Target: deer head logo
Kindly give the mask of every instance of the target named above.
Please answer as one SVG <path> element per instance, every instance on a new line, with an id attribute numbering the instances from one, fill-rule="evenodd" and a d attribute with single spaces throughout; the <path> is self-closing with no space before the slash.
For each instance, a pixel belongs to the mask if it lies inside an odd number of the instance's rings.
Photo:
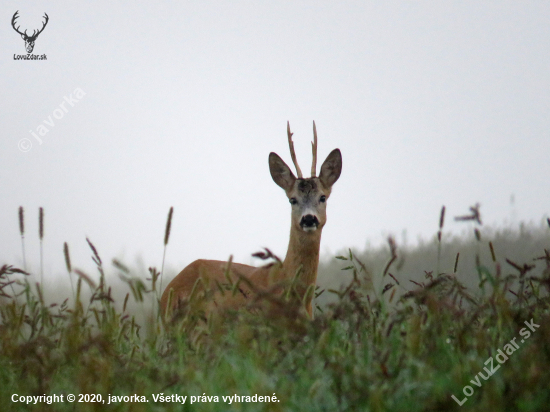
<path id="1" fill-rule="evenodd" d="M 19 33 L 25 42 L 25 46 L 27 53 L 31 54 L 34 48 L 35 41 L 39 34 L 43 31 L 47 24 L 49 20 L 48 14 L 44 13 L 45 22 L 43 22 L 43 27 L 39 30 L 33 30 L 33 34 L 29 36 L 26 29 L 25 32 L 21 32 L 19 29 L 20 26 L 16 27 L 16 20 L 19 16 L 18 15 L 18 11 L 16 11 L 12 19 L 12 26 L 17 33 Z"/>

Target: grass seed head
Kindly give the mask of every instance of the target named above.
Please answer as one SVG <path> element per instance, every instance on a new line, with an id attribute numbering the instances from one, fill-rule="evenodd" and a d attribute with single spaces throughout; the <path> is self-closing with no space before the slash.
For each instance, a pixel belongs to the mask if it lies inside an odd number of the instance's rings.
<path id="1" fill-rule="evenodd" d="M 66 266 L 69 273 L 73 272 L 72 271 L 70 257 L 69 252 L 69 248 L 67 242 L 64 242 L 64 246 L 63 250 L 65 259 Z"/>
<path id="2" fill-rule="evenodd" d="M 172 219 L 173 213 L 173 207 L 171 207 L 169 211 L 165 231 L 164 244 L 165 246 L 168 244 L 171 228 Z"/>
<path id="3" fill-rule="evenodd" d="M 19 209 L 19 225 L 20 235 L 23 236 L 24 236 L 24 210 L 22 206 L 20 206 Z"/>
<path id="4" fill-rule="evenodd" d="M 42 207 L 40 207 L 39 210 L 39 239 L 42 240 L 43 240 L 44 230 L 44 212 Z"/>

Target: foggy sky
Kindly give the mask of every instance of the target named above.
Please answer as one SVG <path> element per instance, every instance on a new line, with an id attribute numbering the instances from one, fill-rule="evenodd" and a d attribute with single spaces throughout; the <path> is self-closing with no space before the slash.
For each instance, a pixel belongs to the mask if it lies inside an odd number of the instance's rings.
<path id="1" fill-rule="evenodd" d="M 290 227 L 290 206 L 283 191 L 270 178 L 267 155 L 274 150 L 290 165 L 285 122 L 290 121 L 299 163 L 307 171 L 311 161 L 312 120 L 316 121 L 319 139 L 318 166 L 336 146 L 343 152 L 343 171 L 328 202 L 328 221 L 323 233 L 321 254 L 351 247 L 362 249 L 367 243 L 377 244 L 390 234 L 414 244 L 419 236 L 427 239 L 437 231 L 441 205 L 447 206 L 446 231 L 459 234 L 466 226 L 452 221 L 452 216 L 465 214 L 478 201 L 486 224 L 512 225 L 522 220 L 538 222 L 549 214 L 550 197 L 550 3 L 542 2 L 427 1 L 423 2 L 308 2 L 198 1 L 131 2 L 3 1 L 0 6 L 0 119 L 0 263 L 22 265 L 17 209 L 25 206 L 27 260 L 31 271 L 38 268 L 38 207 L 45 207 L 44 266 L 48 277 L 64 272 L 63 241 L 70 245 L 73 266 L 88 269 L 92 266 L 86 236 L 95 244 L 106 263 L 115 256 L 131 263 L 140 255 L 147 266 L 161 266 L 165 221 L 170 206 L 175 208 L 166 264 L 178 270 L 197 258 L 227 259 L 233 253 L 237 262 L 251 263 L 250 254 L 266 246 L 284 258 Z M 26 55 L 23 41 L 9 24 L 17 9 L 21 28 L 39 29 L 45 11 L 51 20 L 36 41 L 34 55 L 47 54 L 47 61 L 14 60 L 14 55 Z M 40 126 L 49 130 L 37 139 Z"/>

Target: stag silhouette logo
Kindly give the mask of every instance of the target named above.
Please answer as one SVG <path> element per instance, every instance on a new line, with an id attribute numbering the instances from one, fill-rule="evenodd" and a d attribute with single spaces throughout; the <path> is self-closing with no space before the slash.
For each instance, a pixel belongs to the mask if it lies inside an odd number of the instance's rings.
<path id="1" fill-rule="evenodd" d="M 23 33 L 19 30 L 20 26 L 16 26 L 16 20 L 19 16 L 17 10 L 12 19 L 12 26 L 15 31 L 20 34 L 25 42 L 25 47 L 28 54 L 32 53 L 33 51 L 36 39 L 46 26 L 49 20 L 48 16 L 45 12 L 43 17 L 45 20 L 41 29 L 39 30 L 33 30 L 33 35 L 28 35 L 26 29 Z"/>

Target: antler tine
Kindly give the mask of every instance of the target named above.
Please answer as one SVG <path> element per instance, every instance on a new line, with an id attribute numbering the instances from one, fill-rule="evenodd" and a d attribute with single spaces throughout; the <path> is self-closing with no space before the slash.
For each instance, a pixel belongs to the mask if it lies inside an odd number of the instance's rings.
<path id="1" fill-rule="evenodd" d="M 32 37 L 35 37 L 39 35 L 45 28 L 48 23 L 49 19 L 49 15 L 48 17 L 47 13 L 44 13 L 43 19 L 44 17 L 45 19 L 45 21 L 43 23 L 43 27 L 39 30 L 38 30 L 36 34 L 34 32 L 36 32 L 36 30 L 34 30 L 33 35 Z"/>
<path id="2" fill-rule="evenodd" d="M 18 11 L 16 11 L 13 16 L 12 19 L 12 26 L 16 32 L 22 35 L 26 34 L 26 30 L 25 33 L 20 32 L 19 29 L 20 26 L 16 27 L 15 28 L 16 20 L 19 16 L 18 15 Z"/>
<path id="3" fill-rule="evenodd" d="M 317 133 L 316 128 L 315 121 L 313 121 L 313 126 L 314 140 L 315 141 L 311 142 L 312 146 L 312 158 L 311 177 L 316 177 L 316 173 L 317 153 Z"/>
<path id="4" fill-rule="evenodd" d="M 303 178 L 303 176 L 300 168 L 297 161 L 293 143 L 292 138 L 293 133 L 291 133 L 289 123 L 287 120 L 287 131 L 289 146 L 291 154 L 291 157 L 294 164 L 297 172 L 298 178 Z"/>
<path id="5" fill-rule="evenodd" d="M 49 19 L 49 15 L 48 17 L 47 13 L 44 13 L 43 19 L 44 17 L 45 19 L 45 23 L 44 21 L 42 29 L 39 32 L 38 34 L 40 34 L 44 29 L 48 23 Z"/>

